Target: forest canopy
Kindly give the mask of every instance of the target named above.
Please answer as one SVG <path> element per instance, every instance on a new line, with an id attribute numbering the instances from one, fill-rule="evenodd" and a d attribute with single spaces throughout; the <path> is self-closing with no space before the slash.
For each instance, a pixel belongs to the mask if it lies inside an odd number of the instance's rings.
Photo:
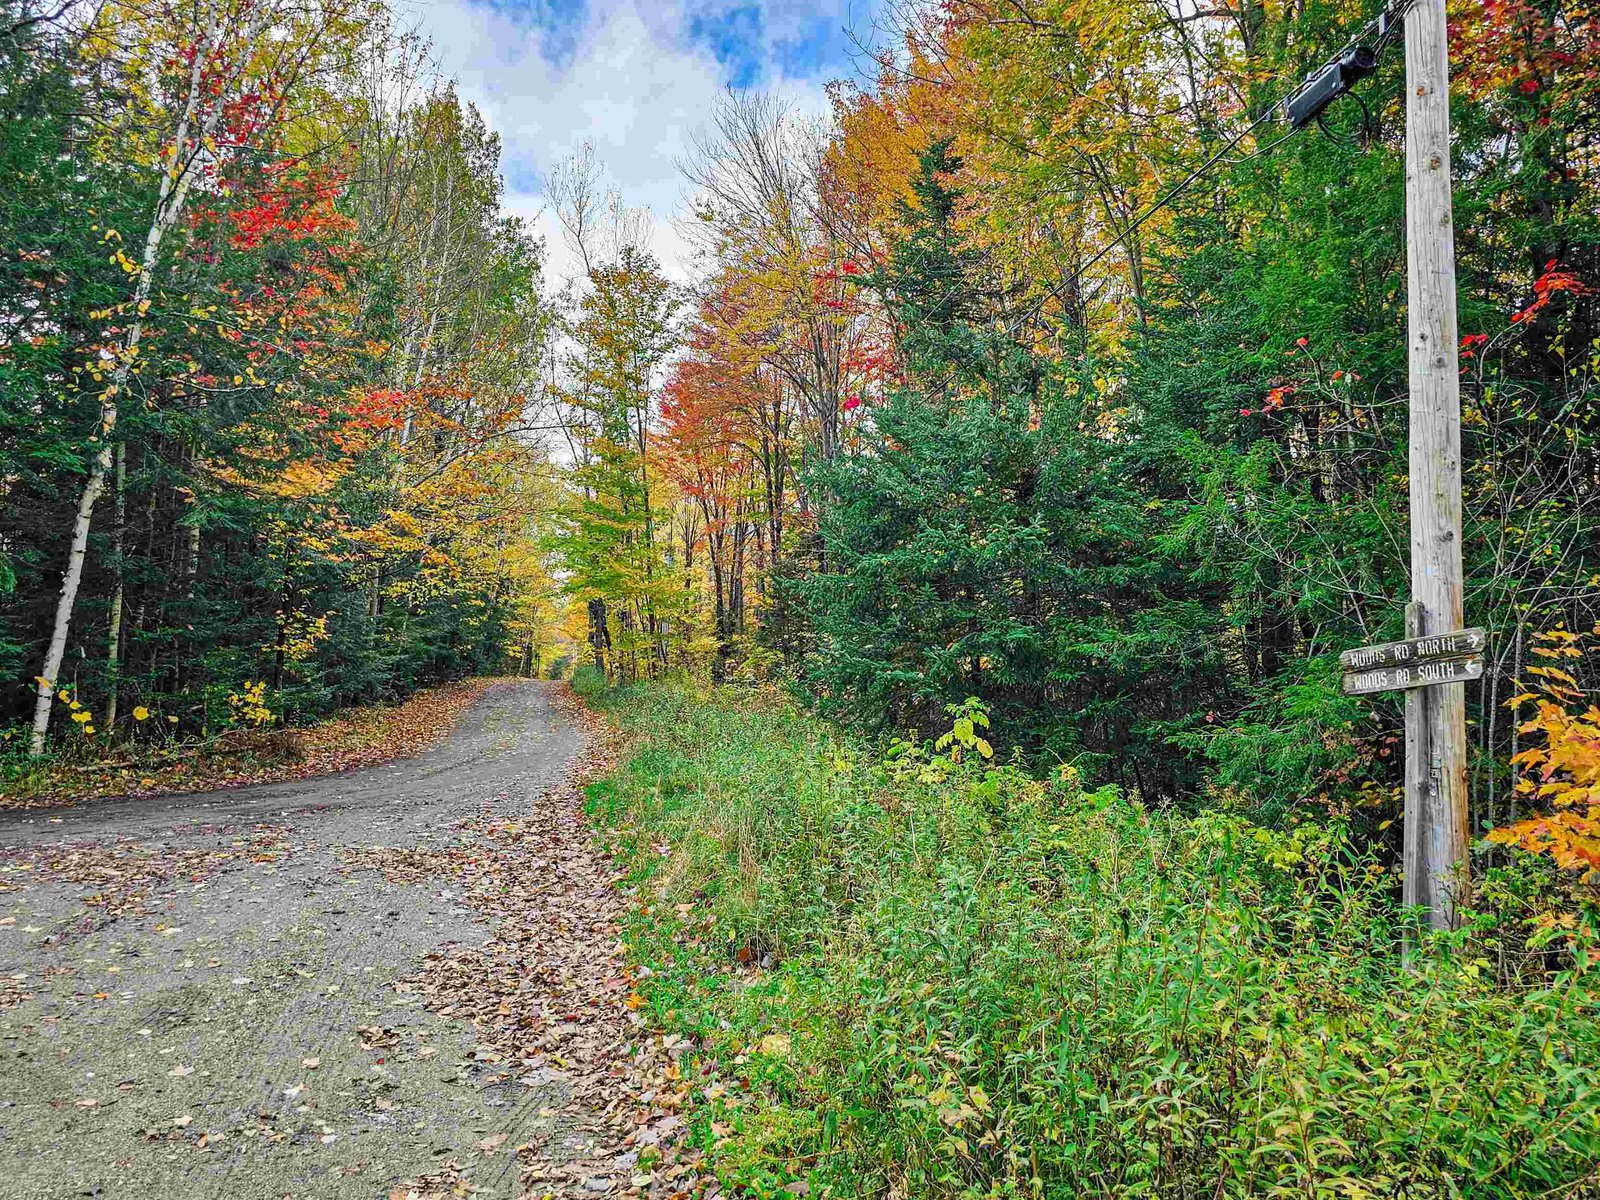
<path id="1" fill-rule="evenodd" d="M 1205 9 L 1103 0 L 964 0 L 889 6 L 853 81 L 835 84 L 821 114 L 756 91 L 727 93 L 682 163 L 694 252 L 687 284 L 651 255 L 648 221 L 613 191 L 591 149 L 550 170 L 544 195 L 577 276 L 550 278 L 550 248 L 504 214 L 498 138 L 379 4 L 240 0 L 202 9 L 132 2 L 55 12 L 4 0 L 0 396 L 0 658 L 14 746 L 81 745 L 303 720 L 449 677 L 581 661 L 616 683 L 681 671 L 712 682 L 783 682 L 822 712 L 875 735 L 942 729 L 949 705 L 981 704 L 994 753 L 1044 771 L 1064 762 L 1163 807 L 1245 806 L 1264 820 L 1335 813 L 1393 849 L 1401 779 L 1399 703 L 1341 693 L 1338 652 L 1403 634 L 1408 565 L 1403 55 L 1385 38 L 1373 74 L 1301 132 L 1287 126 L 1282 99 L 1378 14 L 1348 2 Z M 1567 866 L 1600 867 L 1587 777 L 1566 750 L 1593 725 L 1582 676 L 1596 621 L 1596 380 L 1600 309 L 1600 18 L 1565 0 L 1492 0 L 1450 10 L 1468 623 L 1489 629 L 1488 667 L 1468 693 L 1473 829 L 1553 852 Z"/>

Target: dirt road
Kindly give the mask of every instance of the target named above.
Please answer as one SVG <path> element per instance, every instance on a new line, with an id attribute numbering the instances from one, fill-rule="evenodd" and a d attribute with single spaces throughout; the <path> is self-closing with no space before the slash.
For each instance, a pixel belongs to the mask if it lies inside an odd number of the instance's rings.
<path id="1" fill-rule="evenodd" d="M 471 1022 L 438 1012 L 437 989 L 396 984 L 423 971 L 468 970 L 497 926 L 484 894 L 511 895 L 514 880 L 564 868 L 548 855 L 525 860 L 514 877 L 467 872 L 502 823 L 533 820 L 582 747 L 583 734 L 547 684 L 494 686 L 443 746 L 427 755 L 343 776 L 227 792 L 91 805 L 53 812 L 0 814 L 0 1073 L 0 1197 L 33 1200 L 101 1196 L 125 1200 L 388 1197 L 397 1184 L 459 1162 L 485 1198 L 517 1194 L 517 1147 L 535 1143 L 568 1158 L 594 1152 L 570 1110 L 574 1087 L 531 1045 L 520 1059 L 481 1041 Z M 568 1181 L 578 1193 L 603 1194 L 617 1183 L 588 1170 Z M 601 922 L 570 934 L 563 949 L 611 935 Z M 511 960 L 537 956 L 543 943 L 528 933 Z M 513 1000 L 540 971 L 522 961 Z M 537 995 L 522 1022 L 529 1029 L 540 1025 Z"/>

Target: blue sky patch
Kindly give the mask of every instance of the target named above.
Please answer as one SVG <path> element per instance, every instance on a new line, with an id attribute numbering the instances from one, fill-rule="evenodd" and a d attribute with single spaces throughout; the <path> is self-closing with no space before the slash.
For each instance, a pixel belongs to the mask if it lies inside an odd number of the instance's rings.
<path id="1" fill-rule="evenodd" d="M 533 163 L 521 156 L 506 152 L 502 157 L 502 171 L 506 188 L 513 193 L 538 193 L 543 189 L 544 179 Z"/>
<path id="2" fill-rule="evenodd" d="M 756 5 L 744 5 L 713 14 L 691 14 L 687 32 L 690 43 L 708 49 L 726 72 L 725 83 L 736 88 L 750 87 L 760 80 L 765 56 L 763 50 L 764 23 L 761 10 Z"/>
<path id="3" fill-rule="evenodd" d="M 519 26 L 537 32 L 542 58 L 556 65 L 566 65 L 574 59 L 590 7 L 589 0 L 471 0 L 475 4 L 509 18 Z"/>
<path id="4" fill-rule="evenodd" d="M 770 89 L 809 118 L 826 115 L 823 82 L 857 74 L 846 26 L 863 30 L 888 0 L 451 0 L 420 7 L 419 15 L 439 54 L 441 66 L 501 137 L 506 211 L 523 216 L 549 247 L 552 279 L 570 278 L 579 269 L 544 198 L 546 175 L 587 141 L 593 144 L 606 187 L 616 187 L 625 204 L 648 207 L 651 245 L 677 280 L 692 275 L 692 250 L 672 220 L 685 200 L 685 183 L 678 165 L 693 154 L 696 133 L 706 125 L 727 88 Z"/>
<path id="5" fill-rule="evenodd" d="M 776 38 L 772 44 L 772 54 L 778 69 L 788 77 L 809 78 L 824 74 L 831 76 L 846 73 L 852 49 L 841 22 L 837 16 L 817 16 L 798 38 Z"/>

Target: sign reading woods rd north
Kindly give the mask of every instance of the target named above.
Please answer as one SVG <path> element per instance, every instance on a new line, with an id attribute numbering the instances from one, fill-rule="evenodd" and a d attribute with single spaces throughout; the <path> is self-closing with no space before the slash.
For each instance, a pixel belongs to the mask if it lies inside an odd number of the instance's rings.
<path id="1" fill-rule="evenodd" d="M 1484 664 L 1481 654 L 1474 656 L 1416 662 L 1406 666 L 1381 666 L 1369 670 L 1348 672 L 1343 677 L 1343 691 L 1348 694 L 1363 694 L 1388 690 L 1405 689 L 1476 680 L 1482 676 Z"/>
<path id="2" fill-rule="evenodd" d="M 1486 645 L 1486 633 L 1481 627 L 1348 650 L 1341 653 L 1341 666 L 1348 672 L 1395 665 L 1410 665 L 1426 660 L 1469 656 L 1481 652 Z"/>

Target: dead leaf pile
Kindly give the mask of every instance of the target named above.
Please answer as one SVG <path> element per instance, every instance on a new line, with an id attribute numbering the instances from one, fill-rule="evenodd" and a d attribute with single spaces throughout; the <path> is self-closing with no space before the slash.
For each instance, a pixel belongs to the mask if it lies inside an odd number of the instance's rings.
<path id="1" fill-rule="evenodd" d="M 469 1176 L 463 1173 L 460 1164 L 453 1160 L 447 1160 L 438 1171 L 417 1179 L 407 1180 L 392 1188 L 388 1194 L 388 1200 L 455 1200 L 473 1195 L 476 1190 L 471 1184 Z"/>
<path id="2" fill-rule="evenodd" d="M 354 848 L 342 850 L 340 856 L 343 865 L 355 869 L 366 869 L 380 871 L 387 881 L 393 883 L 420 883 L 454 872 L 446 863 L 458 864 L 455 869 L 469 869 L 476 860 L 474 856 L 452 851 L 424 850 L 376 846 L 368 848 Z"/>
<path id="3" fill-rule="evenodd" d="M 555 1133 L 519 1148 L 528 1195 L 541 1198 L 628 1195 L 670 1200 L 717 1195 L 716 1184 L 698 1169 L 699 1154 L 680 1144 L 686 1125 L 678 1112 L 704 1080 L 687 1078 L 681 1062 L 694 1047 L 683 1039 L 651 1032 L 630 1002 L 632 982 L 618 937 L 625 903 L 614 869 L 595 847 L 582 803 L 585 782 L 614 768 L 617 748 L 606 724 L 569 696 L 562 706 L 588 729 L 581 769 L 524 813 L 505 815 L 488 806 L 482 816 L 459 825 L 460 844 L 437 852 L 375 848 L 349 851 L 345 862 L 381 871 L 392 880 L 437 883 L 496 922 L 494 936 L 481 946 L 429 955 L 419 975 L 396 984 L 397 990 L 422 996 L 429 1010 L 473 1022 L 479 1042 L 472 1069 L 481 1084 L 564 1084 L 572 1096 L 555 1116 Z M 467 1194 L 464 1175 L 448 1172 L 398 1188 L 391 1196 L 443 1197 Z"/>
<path id="4" fill-rule="evenodd" d="M 18 1006 L 33 998 L 33 993 L 24 990 L 22 985 L 26 980 L 26 976 L 14 976 L 0 980 L 0 1010 Z"/>

